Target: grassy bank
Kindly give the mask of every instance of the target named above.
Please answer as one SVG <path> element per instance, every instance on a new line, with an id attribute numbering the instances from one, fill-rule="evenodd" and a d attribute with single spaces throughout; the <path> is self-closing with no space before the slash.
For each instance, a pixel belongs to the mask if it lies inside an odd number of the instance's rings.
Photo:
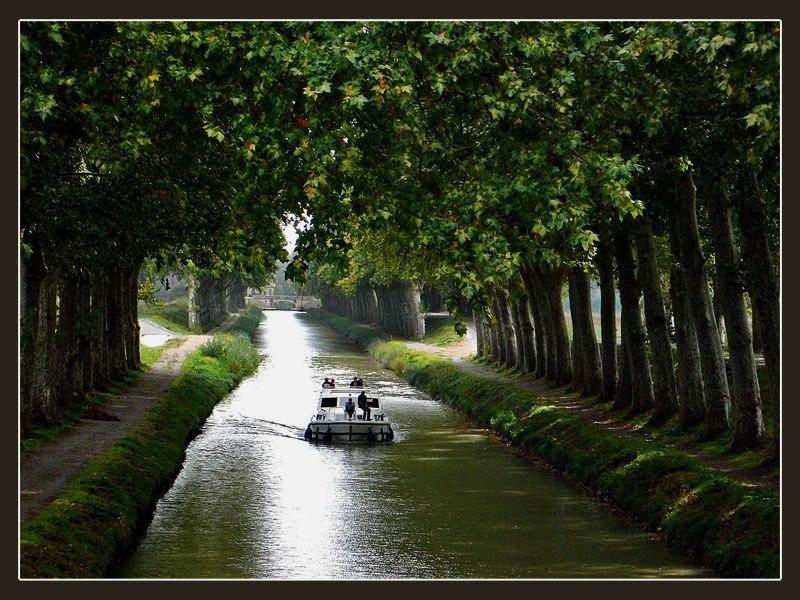
<path id="1" fill-rule="evenodd" d="M 67 489 L 43 511 L 22 525 L 20 544 L 22 578 L 103 577 L 132 546 L 150 519 L 158 499 L 168 488 L 181 467 L 186 447 L 218 402 L 246 376 L 255 371 L 259 361 L 259 354 L 245 334 L 235 334 L 219 334 L 191 355 L 184 364 L 181 374 L 162 398 L 156 402 L 142 421 L 134 430 L 112 446 L 102 457 L 85 467 L 70 483 Z"/>
<path id="2" fill-rule="evenodd" d="M 426 333 L 422 341 L 423 343 L 440 346 L 445 346 L 460 340 L 464 337 L 455 332 L 453 316 L 437 315 L 429 315 L 425 317 L 425 325 Z"/>
<path id="3" fill-rule="evenodd" d="M 262 317 L 262 310 L 259 306 L 250 305 L 245 310 L 237 319 L 228 331 L 232 333 L 242 332 L 252 339 L 255 332 L 258 327 Z"/>
<path id="4" fill-rule="evenodd" d="M 200 333 L 198 328 L 189 327 L 188 298 L 184 297 L 179 297 L 156 306 L 148 305 L 140 301 L 138 314 L 140 318 L 146 318 L 172 331 L 183 334 Z"/>
<path id="5" fill-rule="evenodd" d="M 425 353 L 411 350 L 401 342 L 385 342 L 377 332 L 321 310 L 309 310 L 310 314 L 364 347 L 378 360 L 436 399 L 447 403 L 469 415 L 482 425 L 490 427 L 519 447 L 532 452 L 562 472 L 641 521 L 652 531 L 660 531 L 669 545 L 727 577 L 777 578 L 779 569 L 779 495 L 774 492 L 755 491 L 707 467 L 695 459 L 655 443 L 617 436 L 597 429 L 576 416 L 519 387 L 465 372 L 447 360 Z"/>

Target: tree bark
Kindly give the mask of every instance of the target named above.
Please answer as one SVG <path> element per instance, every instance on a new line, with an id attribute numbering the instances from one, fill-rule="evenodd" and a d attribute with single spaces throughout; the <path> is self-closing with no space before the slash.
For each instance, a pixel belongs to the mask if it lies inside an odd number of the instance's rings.
<path id="1" fill-rule="evenodd" d="M 56 341 L 56 354 L 59 364 L 52 377 L 59 379 L 57 385 L 54 389 L 56 402 L 60 406 L 67 401 L 75 398 L 83 392 L 82 367 L 79 361 L 77 337 L 78 284 L 76 275 L 63 276 L 59 292 L 59 308 Z"/>
<path id="2" fill-rule="evenodd" d="M 661 288 L 661 281 L 656 259 L 656 250 L 649 215 L 645 214 L 636 225 L 636 244 L 638 263 L 638 271 L 643 293 L 646 324 L 652 353 L 653 373 L 654 410 L 651 419 L 652 424 L 658 425 L 663 423 L 678 410 L 677 394 L 669 332 Z"/>
<path id="3" fill-rule="evenodd" d="M 755 353 L 763 353 L 763 343 L 758 315 L 755 305 L 751 299 L 751 320 L 752 326 L 753 348 Z M 747 296 L 752 296 L 749 292 Z"/>
<path id="4" fill-rule="evenodd" d="M 726 430 L 729 422 L 730 395 L 727 383 L 724 357 L 709 295 L 707 275 L 705 269 L 705 259 L 700 242 L 696 214 L 696 190 L 691 173 L 680 173 L 676 178 L 675 207 L 672 223 L 680 251 L 680 259 L 686 281 L 687 298 L 690 305 L 700 352 L 706 410 L 706 423 L 711 434 Z"/>
<path id="5" fill-rule="evenodd" d="M 678 362 L 677 377 L 677 387 L 679 398 L 679 414 L 680 424 L 684 427 L 690 427 L 703 421 L 705 416 L 704 394 L 699 352 L 694 322 L 688 301 L 683 272 L 680 264 L 676 262 L 672 267 L 670 275 L 670 290 L 673 309 Z"/>
<path id="6" fill-rule="evenodd" d="M 125 348 L 126 352 L 127 368 L 135 370 L 141 368 L 140 351 L 140 328 L 138 320 L 138 275 L 141 268 L 141 262 L 137 262 L 136 264 L 128 269 L 126 280 L 124 280 L 124 286 L 123 291 L 125 295 L 126 339 Z"/>
<path id="7" fill-rule="evenodd" d="M 498 292 L 495 289 L 494 296 L 494 311 L 496 323 L 495 328 L 498 354 L 496 362 L 501 365 L 505 365 L 508 357 L 507 332 L 505 326 L 505 322 L 503 314 L 503 307 L 500 301 Z"/>
<path id="8" fill-rule="evenodd" d="M 601 239 L 598 248 L 596 262 L 599 273 L 601 298 L 601 330 L 602 352 L 602 389 L 599 400 L 604 403 L 615 401 L 617 382 L 616 347 L 617 343 L 616 322 L 616 302 L 613 257 L 612 247 L 610 243 Z"/>
<path id="9" fill-rule="evenodd" d="M 580 316 L 581 307 L 576 296 L 576 285 L 574 281 L 574 275 L 572 269 L 568 275 L 568 292 L 570 308 L 570 318 L 572 326 L 572 390 L 582 392 L 584 384 L 584 358 L 581 352 L 581 348 L 583 344 L 582 334 L 583 334 Z"/>
<path id="10" fill-rule="evenodd" d="M 487 322 L 487 336 L 489 340 L 489 359 L 495 363 L 499 363 L 501 359 L 501 346 L 499 337 L 498 324 L 499 316 L 495 307 L 494 299 L 492 302 L 493 323 L 492 321 Z"/>
<path id="11" fill-rule="evenodd" d="M 600 359 L 591 306 L 591 284 L 588 274 L 581 269 L 573 269 L 570 275 L 570 287 L 574 287 L 574 295 L 575 305 L 578 310 L 577 323 L 581 334 L 574 339 L 579 341 L 578 350 L 580 357 L 583 381 L 581 390 L 584 395 L 592 396 L 600 393 L 602 386 L 602 378 L 600 368 Z"/>
<path id="12" fill-rule="evenodd" d="M 519 298 L 512 298 L 511 293 L 506 290 L 505 295 L 509 327 L 511 331 L 513 340 L 513 354 L 508 366 L 522 373 L 525 373 L 525 343 L 523 339 L 522 324 L 519 312 Z"/>
<path id="13" fill-rule="evenodd" d="M 654 404 L 651 374 L 645 344 L 645 336 L 641 321 L 640 290 L 635 271 L 630 238 L 627 229 L 622 228 L 615 237 L 615 246 L 619 277 L 619 287 L 621 299 L 624 343 L 628 359 L 632 393 L 631 414 L 638 414 L 652 409 Z"/>
<path id="14" fill-rule="evenodd" d="M 246 287 L 241 277 L 237 275 L 233 275 L 230 279 L 227 289 L 227 307 L 230 312 L 235 312 L 245 308 L 246 306 L 245 296 L 246 292 Z"/>
<path id="15" fill-rule="evenodd" d="M 30 257 L 21 259 L 21 312 L 20 335 L 20 412 L 21 428 L 23 433 L 27 432 L 37 419 L 39 413 L 33 392 L 38 356 L 39 338 L 44 333 L 40 331 L 40 296 L 46 273 L 46 269 L 41 253 L 38 249 L 34 249 Z"/>
<path id="16" fill-rule="evenodd" d="M 618 364 L 618 379 L 613 408 L 617 410 L 630 410 L 633 404 L 633 391 L 631 377 L 630 362 L 627 350 L 627 323 L 623 318 L 621 321 L 621 341 Z"/>
<path id="17" fill-rule="evenodd" d="M 524 373 L 534 373 L 536 369 L 536 358 L 537 356 L 535 344 L 535 332 L 529 308 L 529 297 L 523 295 L 518 302 L 518 317 L 523 333 L 524 361 L 522 369 Z"/>
<path id="18" fill-rule="evenodd" d="M 420 311 L 420 289 L 418 285 L 410 281 L 395 280 L 389 287 L 377 287 L 376 292 L 379 309 L 379 328 L 385 332 L 406 339 L 417 340 L 423 338 L 425 333 L 424 320 Z"/>
<path id="19" fill-rule="evenodd" d="M 127 373 L 127 363 L 125 353 L 125 334 L 122 274 L 121 269 L 117 266 L 110 271 L 108 281 L 108 292 L 109 296 L 108 311 L 108 336 L 107 340 L 110 363 L 110 370 L 112 379 L 122 378 Z"/>
<path id="20" fill-rule="evenodd" d="M 92 304 L 92 275 L 88 269 L 82 269 L 78 277 L 78 287 L 77 291 L 79 308 L 78 315 L 78 354 L 81 358 L 83 372 L 82 377 L 83 384 L 82 389 L 87 390 L 93 389 L 96 385 L 95 380 L 95 363 L 96 355 L 93 345 L 93 338 L 94 326 Z"/>
<path id="21" fill-rule="evenodd" d="M 483 321 L 483 316 L 475 311 L 474 316 L 474 323 L 476 335 L 476 353 L 477 357 L 481 357 L 485 355 L 486 349 L 486 344 Z"/>
<path id="22" fill-rule="evenodd" d="M 742 241 L 742 255 L 750 296 L 758 319 L 763 346 L 763 351 L 769 387 L 769 394 L 773 418 L 773 432 L 772 437 L 773 455 L 777 458 L 780 445 L 780 289 L 767 234 L 765 207 L 760 191 L 756 175 L 748 165 L 741 181 L 737 196 L 737 209 Z"/>
<path id="23" fill-rule="evenodd" d="M 534 325 L 535 339 L 536 362 L 535 375 L 539 379 L 547 376 L 548 361 L 550 361 L 548 347 L 548 339 L 547 328 L 542 311 L 542 306 L 541 291 L 537 283 L 537 280 L 530 267 L 524 264 L 522 268 L 523 281 L 528 292 L 529 304 Z"/>
<path id="24" fill-rule="evenodd" d="M 372 286 L 367 282 L 362 282 L 357 286 L 355 301 L 355 318 L 361 322 L 366 323 L 378 323 L 378 308 L 376 294 Z"/>
<path id="25" fill-rule="evenodd" d="M 719 296 L 720 307 L 723 311 L 727 330 L 733 392 L 731 421 L 732 437 L 732 449 L 737 451 L 762 444 L 765 434 L 761 402 L 751 335 L 738 268 L 739 258 L 734 241 L 728 202 L 721 193 L 716 192 L 711 195 L 710 207 L 711 227 L 716 257 L 715 297 Z"/>
<path id="26" fill-rule="evenodd" d="M 724 349 L 725 343 L 725 332 L 724 311 L 722 305 L 721 293 L 719 291 L 718 271 L 714 269 L 711 275 L 713 289 L 712 300 L 712 306 L 718 333 L 719 333 L 720 343 Z"/>
<path id="27" fill-rule="evenodd" d="M 554 363 L 554 375 L 553 380 L 557 383 L 568 383 L 572 379 L 569 341 L 561 295 L 564 282 L 564 268 L 539 267 L 535 266 L 542 290 L 543 304 L 547 311 L 545 321 L 552 323 L 552 343 Z"/>

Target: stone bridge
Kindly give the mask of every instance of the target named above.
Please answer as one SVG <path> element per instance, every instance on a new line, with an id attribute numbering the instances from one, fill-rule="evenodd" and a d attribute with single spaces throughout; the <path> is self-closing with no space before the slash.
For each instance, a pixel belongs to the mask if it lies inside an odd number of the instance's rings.
<path id="1" fill-rule="evenodd" d="M 275 303 L 281 301 L 290 303 L 293 309 L 303 307 L 307 308 L 312 307 L 316 308 L 320 306 L 320 301 L 317 297 L 309 296 L 284 295 L 252 294 L 247 297 L 251 303 L 255 304 L 265 309 L 270 308 L 274 308 Z"/>

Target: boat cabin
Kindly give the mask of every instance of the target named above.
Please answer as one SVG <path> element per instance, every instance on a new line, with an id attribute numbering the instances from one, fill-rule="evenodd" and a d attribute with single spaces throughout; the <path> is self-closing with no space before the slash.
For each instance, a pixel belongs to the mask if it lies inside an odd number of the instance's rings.
<path id="1" fill-rule="evenodd" d="M 345 405 L 351 397 L 356 408 L 352 419 L 363 420 L 363 412 L 358 406 L 358 397 L 362 391 L 367 394 L 367 404 L 370 409 L 373 420 L 382 420 L 383 413 L 379 397 L 371 395 L 369 388 L 353 387 L 344 388 L 325 388 L 321 389 L 317 410 L 317 420 L 347 420 Z"/>

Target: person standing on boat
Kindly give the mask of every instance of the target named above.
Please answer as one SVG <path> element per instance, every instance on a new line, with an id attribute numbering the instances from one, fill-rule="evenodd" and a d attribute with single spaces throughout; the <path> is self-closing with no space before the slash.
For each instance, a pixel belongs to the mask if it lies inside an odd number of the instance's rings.
<path id="1" fill-rule="evenodd" d="M 333 386 L 329 378 L 326 377 L 322 385 L 323 388 L 329 388 L 333 387 Z"/>
<path id="2" fill-rule="evenodd" d="M 345 405 L 345 411 L 348 416 L 348 419 L 352 420 L 355 409 L 355 404 L 353 401 L 352 396 L 350 396 L 347 401 Z"/>
<path id="3" fill-rule="evenodd" d="M 368 402 L 366 394 L 363 390 L 358 397 L 358 407 L 363 410 L 364 414 L 364 420 L 371 420 L 371 411 L 368 405 Z"/>
<path id="4" fill-rule="evenodd" d="M 364 383 L 362 378 L 358 378 L 356 381 L 356 387 L 362 388 L 364 387 Z"/>
<path id="5" fill-rule="evenodd" d="M 354 377 L 351 382 L 350 385 L 350 387 L 358 387 L 358 379 Z"/>

